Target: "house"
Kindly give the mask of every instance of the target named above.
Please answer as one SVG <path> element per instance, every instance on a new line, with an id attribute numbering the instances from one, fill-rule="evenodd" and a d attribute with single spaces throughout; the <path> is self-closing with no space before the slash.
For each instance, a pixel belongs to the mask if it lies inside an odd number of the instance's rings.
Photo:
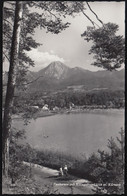
<path id="1" fill-rule="evenodd" d="M 34 111 L 38 111 L 39 109 L 39 107 L 37 106 L 29 106 L 29 109 L 34 112 Z"/>
<path id="2" fill-rule="evenodd" d="M 69 109 L 71 109 L 75 107 L 75 106 L 71 101 L 69 104 Z"/>
<path id="3" fill-rule="evenodd" d="M 59 109 L 56 105 L 53 109 L 53 111 L 59 111 Z"/>
<path id="4" fill-rule="evenodd" d="M 37 106 L 31 106 L 32 108 L 39 109 L 39 107 Z"/>
<path id="5" fill-rule="evenodd" d="M 42 108 L 43 111 L 48 111 L 49 109 L 47 104 L 45 104 Z"/>

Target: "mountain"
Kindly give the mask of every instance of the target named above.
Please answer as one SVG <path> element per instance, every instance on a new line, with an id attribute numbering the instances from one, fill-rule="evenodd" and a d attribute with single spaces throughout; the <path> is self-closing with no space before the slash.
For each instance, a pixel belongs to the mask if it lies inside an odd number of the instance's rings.
<path id="1" fill-rule="evenodd" d="M 47 67 L 41 70 L 36 74 L 39 76 L 44 75 L 44 77 L 52 78 L 57 79 L 59 80 L 64 79 L 70 68 L 68 67 L 64 64 L 58 61 L 57 61 L 50 63 Z"/>
<path id="2" fill-rule="evenodd" d="M 46 67 L 37 72 L 30 72 L 28 75 L 29 80 L 31 81 L 32 77 L 36 79 L 37 77 L 41 77 L 39 79 L 34 82 L 30 84 L 30 90 L 50 90 L 65 89 L 69 87 L 78 86 L 82 86 L 83 89 L 89 90 L 97 88 L 99 89 L 104 88 L 113 90 L 124 89 L 124 69 L 123 69 L 119 71 L 112 71 L 112 72 L 104 70 L 105 71 L 101 71 L 93 72 L 79 67 L 71 68 L 67 67 L 66 65 L 58 61 L 50 63 L 47 67 Z"/>
<path id="3" fill-rule="evenodd" d="M 56 61 L 51 63 L 46 67 L 37 72 L 28 71 L 27 77 L 28 81 L 34 81 L 29 86 L 29 91 L 33 91 L 52 90 L 61 90 L 70 88 L 74 89 L 76 88 L 80 88 L 83 90 L 101 89 L 103 88 L 107 89 L 114 90 L 124 89 L 124 80 L 125 82 L 124 72 L 125 70 L 123 69 L 119 71 L 112 71 L 112 72 L 104 70 L 105 71 L 101 71 L 93 72 L 79 67 L 71 68 L 70 68 L 64 64 L 58 61 Z"/>

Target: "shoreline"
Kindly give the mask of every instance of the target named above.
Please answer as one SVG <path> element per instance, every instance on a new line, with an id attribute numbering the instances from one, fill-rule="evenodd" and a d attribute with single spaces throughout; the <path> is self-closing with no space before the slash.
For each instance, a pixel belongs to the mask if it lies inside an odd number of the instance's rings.
<path id="1" fill-rule="evenodd" d="M 84 109 L 79 109 L 65 110 L 60 110 L 56 112 L 48 111 L 50 112 L 42 113 L 40 111 L 39 115 L 36 116 L 36 118 L 38 118 L 52 116 L 60 114 L 60 115 L 65 114 L 69 115 L 70 114 L 76 114 L 87 113 L 92 112 L 90 113 L 103 112 L 114 112 L 112 113 L 120 111 L 123 112 L 124 110 L 124 108 L 119 108 L 121 109 L 115 108 L 108 108 L 104 109 L 100 108 L 93 108 L 95 109 L 91 108 L 86 108 Z"/>
<path id="2" fill-rule="evenodd" d="M 62 109 L 58 111 L 50 111 L 52 110 L 44 112 L 38 111 L 38 113 L 34 114 L 32 118 L 35 119 L 43 117 L 53 116 L 59 114 L 77 114 L 84 113 L 93 112 L 91 113 L 100 112 L 116 112 L 120 111 L 119 112 L 121 111 L 123 113 L 125 109 L 125 108 L 102 108 L 104 109 L 100 108 L 87 108 L 83 109 Z M 18 114 L 20 115 L 12 115 L 13 117 L 13 119 L 20 119 L 18 120 L 22 119 L 22 116 L 21 115 L 23 114 Z"/>

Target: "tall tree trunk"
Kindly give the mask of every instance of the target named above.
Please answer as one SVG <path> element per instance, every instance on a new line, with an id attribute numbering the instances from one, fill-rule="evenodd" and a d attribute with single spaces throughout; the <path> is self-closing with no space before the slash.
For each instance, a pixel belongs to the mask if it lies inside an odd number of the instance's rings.
<path id="1" fill-rule="evenodd" d="M 19 43 L 20 39 L 20 32 L 21 26 L 22 14 L 23 10 L 22 1 L 16 1 L 15 10 L 15 16 L 14 23 L 12 40 L 10 56 L 10 64 L 8 76 L 8 80 L 6 96 L 5 102 L 4 113 L 2 135 L 2 153 L 3 169 L 3 173 L 6 177 L 8 176 L 9 158 L 9 140 L 11 125 L 12 121 L 11 117 L 12 113 L 13 102 L 14 92 L 16 80 L 16 72 L 18 64 Z"/>

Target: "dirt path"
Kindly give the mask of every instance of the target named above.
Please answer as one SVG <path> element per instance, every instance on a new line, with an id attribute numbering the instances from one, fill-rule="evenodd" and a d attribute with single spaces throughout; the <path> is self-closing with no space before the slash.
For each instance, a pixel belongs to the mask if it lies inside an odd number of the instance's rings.
<path id="1" fill-rule="evenodd" d="M 32 170 L 32 175 L 35 180 L 40 184 L 42 183 L 43 184 L 48 187 L 49 186 L 55 194 L 92 194 L 96 193 L 91 189 L 94 189 L 94 186 L 88 181 L 84 179 L 80 179 L 73 176 L 68 175 L 67 177 L 59 177 L 58 172 L 58 170 L 50 169 L 49 168 L 40 166 L 36 164 L 32 164 L 31 166 Z M 30 164 L 25 162 L 24 163 L 24 164 L 30 166 Z"/>

